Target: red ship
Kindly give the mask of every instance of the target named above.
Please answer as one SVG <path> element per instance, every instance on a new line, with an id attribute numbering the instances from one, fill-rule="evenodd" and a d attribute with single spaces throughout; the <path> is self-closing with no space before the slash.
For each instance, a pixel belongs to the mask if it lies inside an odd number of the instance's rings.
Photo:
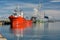
<path id="1" fill-rule="evenodd" d="M 11 29 L 15 30 L 19 29 L 18 30 L 22 31 L 27 28 L 32 26 L 32 20 L 26 20 L 28 19 L 24 18 L 23 11 L 22 10 L 18 11 L 19 10 L 14 10 L 14 11 L 13 15 L 9 16 L 9 17 L 11 24 Z"/>
<path id="2" fill-rule="evenodd" d="M 23 29 L 27 27 L 27 26 L 31 26 L 32 24 L 32 20 L 26 20 L 28 19 L 24 18 L 23 11 L 21 9 L 20 11 L 14 10 L 14 11 L 13 15 L 9 16 L 9 17 L 11 24 L 11 28 L 15 28 L 14 29 L 18 27 L 18 28 Z"/>

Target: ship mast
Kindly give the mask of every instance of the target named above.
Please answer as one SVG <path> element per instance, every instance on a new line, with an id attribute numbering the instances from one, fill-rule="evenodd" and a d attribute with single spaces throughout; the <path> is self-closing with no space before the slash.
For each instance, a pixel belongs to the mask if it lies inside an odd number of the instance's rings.
<path id="1" fill-rule="evenodd" d="M 41 4 L 39 4 L 37 8 L 36 6 L 33 10 L 34 10 L 34 12 L 33 16 L 40 16 L 39 11 L 40 13 L 40 8 L 42 8 Z"/>
<path id="2" fill-rule="evenodd" d="M 23 17 L 23 12 L 19 5 L 20 4 L 17 4 L 13 14 L 15 16 L 19 16 Z"/>
<path id="3" fill-rule="evenodd" d="M 17 4 L 16 7 L 14 10 L 13 15 L 16 16 L 19 14 L 19 8 Z"/>

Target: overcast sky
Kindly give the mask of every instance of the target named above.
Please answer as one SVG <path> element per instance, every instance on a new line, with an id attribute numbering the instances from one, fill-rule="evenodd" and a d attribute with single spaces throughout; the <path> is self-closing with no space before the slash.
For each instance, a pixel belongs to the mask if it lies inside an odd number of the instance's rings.
<path id="1" fill-rule="evenodd" d="M 52 16 L 56 18 L 56 19 L 60 19 L 59 16 L 60 18 L 60 0 L 0 0 L 0 18 L 2 16 L 6 16 L 6 17 L 12 14 L 14 9 L 15 9 L 17 4 L 19 4 L 20 8 L 23 9 L 25 15 L 32 15 L 33 14 L 33 10 L 36 6 L 37 8 L 39 4 L 42 4 L 42 9 L 41 7 L 42 13 L 45 11 L 45 14 L 48 16 Z"/>

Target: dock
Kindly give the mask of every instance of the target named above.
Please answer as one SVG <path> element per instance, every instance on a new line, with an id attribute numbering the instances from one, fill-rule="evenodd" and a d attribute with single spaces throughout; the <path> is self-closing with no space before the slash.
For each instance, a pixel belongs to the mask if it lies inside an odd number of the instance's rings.
<path id="1" fill-rule="evenodd" d="M 1 33 L 0 35 L 0 40 L 7 40 Z"/>
<path id="2" fill-rule="evenodd" d="M 10 23 L 10 22 L 9 18 L 0 18 L 0 25 L 9 25 Z"/>

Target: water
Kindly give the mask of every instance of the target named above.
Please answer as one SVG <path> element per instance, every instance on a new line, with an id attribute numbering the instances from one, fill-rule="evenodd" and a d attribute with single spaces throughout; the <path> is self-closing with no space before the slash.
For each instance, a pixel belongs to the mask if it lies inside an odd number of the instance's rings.
<path id="1" fill-rule="evenodd" d="M 3 36 L 9 40 L 56 40 L 60 40 L 60 22 L 56 22 L 52 23 L 47 22 L 45 23 L 37 23 L 32 25 L 32 28 L 27 28 L 29 29 L 24 30 L 24 36 L 23 37 L 19 37 L 19 39 L 17 39 L 16 35 L 14 35 L 16 34 L 12 32 L 10 28 L 10 25 L 6 25 L 0 26 L 0 32 Z"/>

